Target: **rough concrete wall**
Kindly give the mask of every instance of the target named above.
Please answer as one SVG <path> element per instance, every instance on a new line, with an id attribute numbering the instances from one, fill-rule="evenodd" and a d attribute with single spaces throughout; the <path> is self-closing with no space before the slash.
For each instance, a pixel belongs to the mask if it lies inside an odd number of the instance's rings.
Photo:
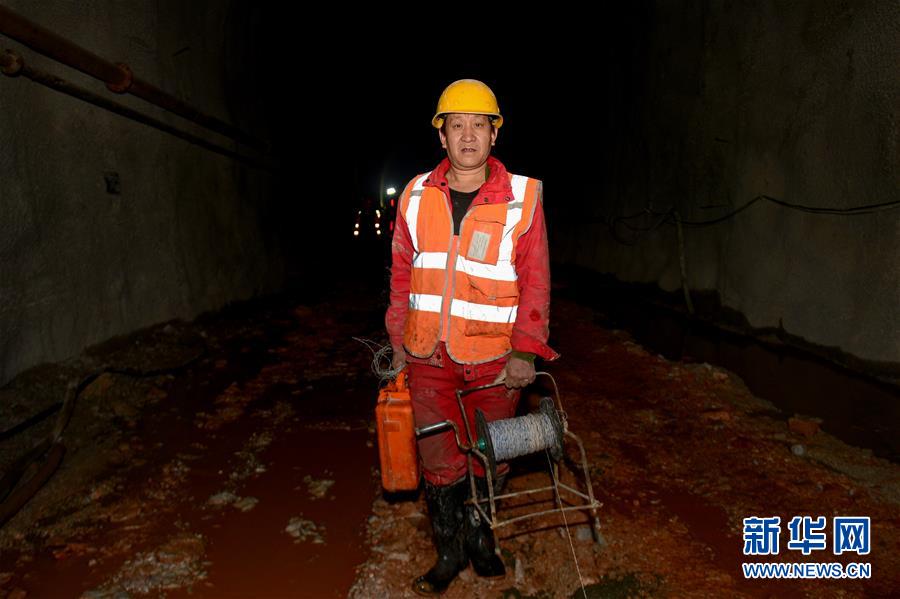
<path id="1" fill-rule="evenodd" d="M 653 31 L 644 57 L 609 68 L 641 70 L 636 100 L 608 100 L 608 139 L 613 147 L 606 162 L 601 203 L 594 194 L 580 210 L 597 218 L 568 219 L 562 213 L 556 223 L 557 259 L 581 264 L 628 281 L 657 282 L 665 291 L 680 288 L 676 230 L 671 223 L 637 235 L 634 246 L 615 241 L 601 215 L 632 215 L 649 206 L 660 212 L 673 205 L 685 220 L 702 221 L 721 216 L 761 194 L 808 206 L 842 208 L 900 200 L 900 159 L 897 122 L 900 93 L 900 4 L 893 2 L 707 1 L 658 2 L 653 9 Z M 843 216 L 804 213 L 761 201 L 731 219 L 713 226 L 684 230 L 689 287 L 717 291 L 723 304 L 742 312 L 753 327 L 783 326 L 785 331 L 818 345 L 835 346 L 862 359 L 900 364 L 900 210 L 865 215 Z M 632 226 L 653 226 L 656 216 L 629 220 Z M 634 232 L 620 225 L 621 237 L 632 238 Z"/>
<path id="2" fill-rule="evenodd" d="M 282 276 L 278 252 L 264 234 L 270 176 L 147 127 L 24 80 L 0 77 L 0 331 L 0 384 L 31 364 L 67 358 L 89 345 L 138 328 L 177 317 L 188 318 L 230 302 L 277 288 Z M 244 27 L 230 3 L 165 1 L 149 3 L 102 0 L 36 2 L 21 0 L 4 2 L 9 8 L 109 60 L 127 62 L 139 77 L 226 121 L 234 121 L 230 110 L 244 109 L 226 104 L 228 85 L 242 65 L 228 45 L 232 27 Z M 102 84 L 48 59 L 6 37 L 2 44 L 21 52 L 26 62 L 101 94 L 106 92 Z M 116 100 L 198 135 L 203 130 L 131 96 L 114 96 Z M 117 173 L 122 191 L 119 195 L 107 193 L 105 174 Z"/>

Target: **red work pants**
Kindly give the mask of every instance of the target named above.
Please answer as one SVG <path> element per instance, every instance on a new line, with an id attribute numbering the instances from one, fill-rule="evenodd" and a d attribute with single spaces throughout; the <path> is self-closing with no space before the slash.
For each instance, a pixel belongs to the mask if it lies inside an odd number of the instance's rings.
<path id="1" fill-rule="evenodd" d="M 469 365 L 453 362 L 446 354 L 444 343 L 440 344 L 427 364 L 420 361 L 408 363 L 408 377 L 416 427 L 421 427 L 447 420 L 453 421 L 458 427 L 461 442 L 469 444 L 456 396 L 456 389 L 469 389 L 493 382 L 507 362 L 505 357 L 483 364 Z M 418 440 L 418 450 L 426 481 L 437 486 L 449 485 L 461 479 L 466 473 L 466 456 L 457 446 L 452 430 L 423 437 Z M 520 397 L 519 389 L 510 390 L 502 384 L 464 395 L 462 399 L 472 434 L 476 436 L 474 413 L 476 407 L 483 412 L 487 421 L 513 417 Z M 484 471 L 482 461 L 474 454 L 472 460 L 475 475 L 483 477 Z M 498 464 L 498 472 L 503 473 L 509 467 Z"/>

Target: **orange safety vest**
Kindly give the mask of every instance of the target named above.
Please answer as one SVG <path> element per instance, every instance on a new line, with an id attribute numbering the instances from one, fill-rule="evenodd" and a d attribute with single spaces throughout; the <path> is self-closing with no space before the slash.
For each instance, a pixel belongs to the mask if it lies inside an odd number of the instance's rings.
<path id="1" fill-rule="evenodd" d="M 425 173 L 412 180 L 401 197 L 399 210 L 408 226 L 414 250 L 410 283 L 409 306 L 404 334 L 404 346 L 411 355 L 424 359 L 432 355 L 442 337 L 446 338 L 447 353 L 456 363 L 473 364 L 483 363 L 505 356 L 511 349 L 510 339 L 516 319 L 519 295 L 515 265 L 517 240 L 530 228 L 537 203 L 541 195 L 541 181 L 518 175 L 509 175 L 514 198 L 506 202 L 473 205 L 463 218 L 456 253 L 453 242 L 454 225 L 448 201 L 442 190 L 423 184 L 431 173 Z M 446 332 L 442 313 L 448 314 Z"/>

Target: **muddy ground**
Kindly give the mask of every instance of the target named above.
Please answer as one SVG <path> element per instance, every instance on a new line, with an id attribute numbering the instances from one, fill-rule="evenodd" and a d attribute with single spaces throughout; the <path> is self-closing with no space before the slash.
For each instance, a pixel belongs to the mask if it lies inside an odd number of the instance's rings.
<path id="1" fill-rule="evenodd" d="M 74 359 L 29 370 L 0 391 L 0 459 L 4 469 L 52 428 L 55 414 L 13 435 L 16 425 L 60 402 L 70 381 L 87 380 L 63 437 L 67 453 L 51 481 L 0 532 L 0 594 L 9 597 L 406 597 L 411 579 L 428 569 L 434 558 L 423 497 L 416 495 L 381 495 L 372 417 L 378 382 L 370 371 L 371 353 L 354 336 L 383 341 L 379 293 L 360 283 L 313 298 L 292 294 L 242 305 L 188 323 L 173 321 L 97 347 Z M 750 394 L 738 376 L 707 364 L 668 361 L 643 349 L 624 331 L 601 328 L 599 314 L 570 301 L 556 300 L 553 315 L 554 345 L 564 358 L 547 366 L 559 385 L 570 429 L 583 439 L 600 508 L 600 538 L 592 537 L 584 513 L 570 513 L 565 524 L 557 514 L 511 525 L 499 533 L 508 575 L 500 580 L 479 579 L 469 568 L 451 586 L 446 597 L 783 597 L 888 597 L 900 590 L 900 467 L 825 434 L 811 418 L 797 418 Z M 785 552 L 767 561 L 869 561 L 873 577 L 865 581 L 744 581 L 741 530 L 744 516 L 780 516 L 785 523 L 796 515 L 864 515 L 872 518 L 872 551 L 866 558 Z M 547 485 L 546 456 L 537 455 L 517 461 L 509 482 L 510 491 Z M 578 487 L 575 446 L 569 445 L 561 477 Z M 523 514 L 549 504 L 505 501 L 500 516 Z M 544 381 L 528 393 L 523 408 L 550 391 Z"/>

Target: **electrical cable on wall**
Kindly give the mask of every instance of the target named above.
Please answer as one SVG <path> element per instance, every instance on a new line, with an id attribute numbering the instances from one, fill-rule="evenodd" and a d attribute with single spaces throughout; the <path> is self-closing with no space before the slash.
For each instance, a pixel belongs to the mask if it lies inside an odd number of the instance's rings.
<path id="1" fill-rule="evenodd" d="M 741 206 L 722 216 L 702 221 L 692 221 L 680 219 L 680 225 L 688 227 L 702 227 L 714 225 L 725 221 L 735 216 L 761 200 L 768 201 L 789 209 L 815 214 L 823 214 L 851 216 L 877 213 L 900 208 L 900 201 L 893 201 L 848 208 L 833 208 L 815 207 L 792 203 L 770 196 L 761 194 L 748 201 Z M 675 224 L 674 207 L 664 212 L 655 211 L 650 206 L 641 211 L 630 215 L 613 217 L 605 219 L 612 235 L 617 241 L 626 245 L 634 245 L 641 234 L 652 231 L 665 224 Z M 627 221 L 647 216 L 660 217 L 657 222 L 646 226 L 633 226 Z M 631 240 L 624 240 L 617 231 L 620 224 L 635 233 Z"/>
<path id="2" fill-rule="evenodd" d="M 687 278 L 687 264 L 683 231 L 683 227 L 703 227 L 718 224 L 734 217 L 760 200 L 768 201 L 786 208 L 807 213 L 849 216 L 877 213 L 900 208 L 900 201 L 893 201 L 848 208 L 832 208 L 814 207 L 792 203 L 767 195 L 761 194 L 748 201 L 741 206 L 722 216 L 704 221 L 687 221 L 682 219 L 676 209 L 672 207 L 663 212 L 655 211 L 650 204 L 639 212 L 629 215 L 604 218 L 614 239 L 621 244 L 631 246 L 636 244 L 641 235 L 653 231 L 665 224 L 673 223 L 676 227 L 679 262 L 680 279 L 686 306 L 690 314 L 695 314 Z M 628 221 L 648 216 L 659 218 L 655 223 L 645 226 L 632 226 Z M 631 238 L 626 240 L 619 233 L 619 224 L 633 232 Z"/>

